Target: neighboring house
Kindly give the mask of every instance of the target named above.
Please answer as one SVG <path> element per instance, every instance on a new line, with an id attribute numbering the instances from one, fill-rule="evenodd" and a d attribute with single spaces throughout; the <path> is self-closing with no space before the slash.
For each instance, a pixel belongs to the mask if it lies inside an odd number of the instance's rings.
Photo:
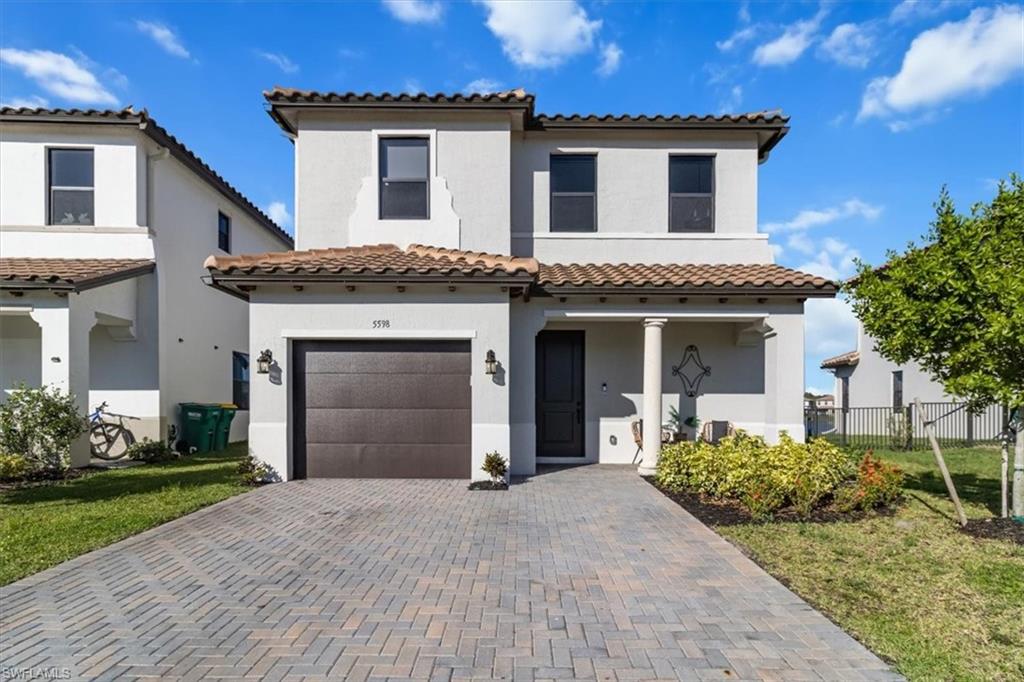
<path id="1" fill-rule="evenodd" d="M 914 398 L 920 398 L 922 402 L 952 402 L 954 398 L 945 393 L 942 386 L 915 364 L 898 365 L 883 358 L 875 349 L 875 341 L 865 333 L 862 325 L 858 323 L 857 349 L 822 361 L 821 368 L 832 372 L 835 377 L 835 407 L 880 407 L 901 408 L 913 402 Z"/>
<path id="2" fill-rule="evenodd" d="M 834 396 L 830 394 L 816 395 L 809 393 L 805 393 L 805 408 L 812 409 L 830 409 L 835 407 L 835 401 Z"/>
<path id="3" fill-rule="evenodd" d="M 292 239 L 144 111 L 93 111 L 2 108 L 0 112 L 0 387 L 7 392 L 23 381 L 30 386 L 53 385 L 76 395 L 82 414 L 107 401 L 110 411 L 139 418 L 126 423 L 138 438 L 162 439 L 177 418 L 177 404 L 183 401 L 234 402 L 247 407 L 248 313 L 245 302 L 220 295 L 203 285 L 202 261 L 210 252 L 229 253 L 291 249 Z M 89 464 L 88 445 L 82 439 L 71 454 L 75 466 Z M 232 425 L 233 438 L 244 438 L 249 424 L 244 409 Z"/>
<path id="4" fill-rule="evenodd" d="M 213 255 L 207 261 L 212 285 L 250 300 L 250 354 L 263 356 L 268 374 L 252 377 L 250 450 L 285 479 L 324 476 L 481 478 L 484 455 L 493 450 L 510 459 L 512 474 L 531 474 L 541 463 L 634 462 L 637 451 L 630 424 L 646 415 L 656 428 L 643 428 L 643 471 L 653 466 L 670 408 L 705 421 L 720 420 L 775 441 L 783 430 L 802 439 L 804 300 L 835 295 L 834 283 L 773 264 L 767 236 L 757 232 L 757 169 L 788 130 L 788 118 L 774 112 L 729 116 L 548 116 L 535 113 L 533 96 L 520 91 L 483 95 L 366 95 L 309 92 L 278 88 L 266 94 L 271 116 L 295 144 L 297 252 L 263 255 Z"/>

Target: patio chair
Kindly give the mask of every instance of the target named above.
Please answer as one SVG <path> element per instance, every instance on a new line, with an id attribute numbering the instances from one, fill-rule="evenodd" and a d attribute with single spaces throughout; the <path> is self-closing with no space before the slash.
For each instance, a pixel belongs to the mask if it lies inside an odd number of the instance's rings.
<path id="1" fill-rule="evenodd" d="M 736 431 L 733 423 L 728 421 L 709 421 L 704 424 L 701 433 L 701 439 L 716 446 L 722 438 L 734 436 Z"/>
<path id="2" fill-rule="evenodd" d="M 642 420 L 636 420 L 631 422 L 630 426 L 632 435 L 637 448 L 633 458 L 633 464 L 637 463 L 638 457 L 641 455 L 643 447 L 642 428 Z M 673 442 L 672 431 L 662 427 L 661 436 L 661 441 L 663 444 Z"/>

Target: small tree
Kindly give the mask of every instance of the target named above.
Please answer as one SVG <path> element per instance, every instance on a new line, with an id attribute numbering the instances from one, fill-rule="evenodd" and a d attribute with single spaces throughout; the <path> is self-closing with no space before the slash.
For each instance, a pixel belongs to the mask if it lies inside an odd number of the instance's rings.
<path id="1" fill-rule="evenodd" d="M 485 454 L 482 470 L 490 476 L 492 483 L 496 484 L 503 483 L 508 471 L 507 463 L 504 457 L 496 451 Z"/>
<path id="2" fill-rule="evenodd" d="M 33 470 L 63 470 L 70 465 L 70 446 L 86 429 L 86 421 L 78 412 L 74 397 L 54 387 L 35 388 L 31 389 L 22 384 L 10 394 L 0 408 L 0 450 L 24 457 Z"/>
<path id="3" fill-rule="evenodd" d="M 1001 182 L 992 204 L 976 204 L 969 215 L 958 214 L 948 193 L 944 188 L 936 205 L 936 218 L 920 246 L 911 243 L 904 254 L 889 252 L 886 265 L 874 270 L 861 262 L 858 275 L 845 286 L 855 312 L 882 356 L 897 364 L 915 362 L 944 386 L 947 393 L 964 398 L 972 411 L 994 403 L 1019 408 L 1024 404 L 1024 180 L 1012 174 L 1008 182 Z M 1015 514 L 1024 516 L 1024 434 L 1017 432 L 1017 470 L 1014 485 Z"/>

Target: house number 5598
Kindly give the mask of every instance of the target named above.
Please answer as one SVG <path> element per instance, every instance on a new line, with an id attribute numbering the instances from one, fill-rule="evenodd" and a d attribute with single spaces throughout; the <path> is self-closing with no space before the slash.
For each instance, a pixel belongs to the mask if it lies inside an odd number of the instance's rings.
<path id="1" fill-rule="evenodd" d="M 390 320 L 386 319 L 382 319 L 380 320 L 374 320 L 371 326 L 375 329 L 390 328 Z"/>

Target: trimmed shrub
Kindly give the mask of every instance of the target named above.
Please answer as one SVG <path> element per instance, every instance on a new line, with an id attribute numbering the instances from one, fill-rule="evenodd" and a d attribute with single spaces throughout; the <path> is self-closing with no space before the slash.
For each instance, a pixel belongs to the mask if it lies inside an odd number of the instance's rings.
<path id="1" fill-rule="evenodd" d="M 129 459 L 134 460 L 152 463 L 165 461 L 176 458 L 177 454 L 173 452 L 167 443 L 161 440 L 155 441 L 145 438 L 141 441 L 136 442 L 127 448 L 126 455 Z"/>
<path id="2" fill-rule="evenodd" d="M 841 483 L 853 474 L 849 457 L 825 440 L 812 440 L 809 444 L 798 443 L 784 433 L 777 445 L 770 446 L 760 437 L 748 435 L 742 431 L 713 445 L 705 442 L 682 442 L 665 447 L 661 452 L 656 479 L 662 487 L 677 492 L 689 490 L 717 498 L 730 498 L 740 500 L 755 518 L 765 518 L 789 503 L 800 516 L 806 517 L 837 490 Z"/>
<path id="3" fill-rule="evenodd" d="M 25 478 L 30 473 L 30 466 L 23 456 L 3 453 L 0 453 L 0 481 L 7 481 Z"/>
<path id="4" fill-rule="evenodd" d="M 249 453 L 239 463 L 237 470 L 244 485 L 253 486 L 261 485 L 269 482 L 273 479 L 274 473 L 272 468 Z"/>
<path id="5" fill-rule="evenodd" d="M 0 451 L 23 457 L 31 471 L 53 471 L 66 470 L 70 464 L 70 446 L 87 428 L 87 421 L 78 412 L 74 397 L 54 387 L 30 389 L 23 384 L 10 394 L 0 408 Z"/>
<path id="6" fill-rule="evenodd" d="M 899 467 L 884 462 L 868 451 L 864 455 L 858 467 L 856 480 L 844 486 L 836 492 L 836 506 L 844 511 L 867 510 L 892 505 L 901 498 L 904 473 Z"/>

